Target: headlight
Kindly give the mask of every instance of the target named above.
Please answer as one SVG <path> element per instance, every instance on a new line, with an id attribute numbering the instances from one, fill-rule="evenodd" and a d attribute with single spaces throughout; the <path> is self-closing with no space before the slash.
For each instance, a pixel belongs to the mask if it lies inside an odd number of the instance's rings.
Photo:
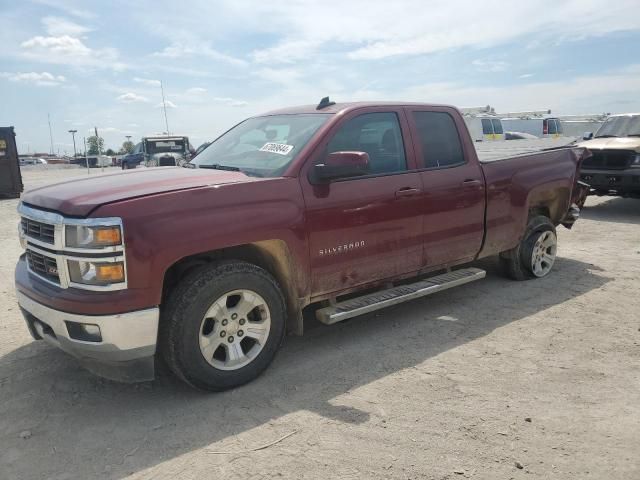
<path id="1" fill-rule="evenodd" d="M 80 248 L 85 248 L 89 249 L 120 245 L 122 241 L 121 231 L 119 226 L 95 226 L 73 225 L 67 225 L 65 232 L 65 242 L 67 247 Z"/>
<path id="2" fill-rule="evenodd" d="M 88 285 L 103 286 L 115 283 L 121 283 L 125 281 L 125 271 L 123 262 L 103 262 L 95 261 L 67 260 L 70 282 Z"/>

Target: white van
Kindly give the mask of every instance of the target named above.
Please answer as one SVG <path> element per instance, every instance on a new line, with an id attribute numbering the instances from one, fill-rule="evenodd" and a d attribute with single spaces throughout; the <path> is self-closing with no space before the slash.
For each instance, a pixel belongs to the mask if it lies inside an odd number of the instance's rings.
<path id="1" fill-rule="evenodd" d="M 577 137 L 582 138 L 585 133 L 590 132 L 596 132 L 607 119 L 609 114 L 570 115 L 558 116 L 561 120 L 564 134 L 567 137 Z"/>
<path id="2" fill-rule="evenodd" d="M 562 123 L 560 119 L 555 117 L 538 118 L 532 117 L 528 118 L 516 117 L 501 118 L 504 129 L 508 132 L 517 132 L 530 134 L 540 138 L 557 138 L 565 135 Z"/>
<path id="3" fill-rule="evenodd" d="M 488 105 L 485 107 L 459 108 L 462 114 L 470 134 L 474 142 L 504 140 L 505 138 L 503 126 L 500 118 L 496 117 L 493 108 Z"/>

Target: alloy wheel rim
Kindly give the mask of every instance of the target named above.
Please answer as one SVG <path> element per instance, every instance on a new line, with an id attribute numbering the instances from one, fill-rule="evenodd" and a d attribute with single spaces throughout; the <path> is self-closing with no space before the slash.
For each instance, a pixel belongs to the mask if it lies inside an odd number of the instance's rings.
<path id="1" fill-rule="evenodd" d="M 542 277 L 549 273 L 555 261 L 557 248 L 557 242 L 556 235 L 551 231 L 544 231 L 539 236 L 534 245 L 531 260 L 532 273 L 537 277 Z"/>
<path id="2" fill-rule="evenodd" d="M 271 324 L 270 311 L 264 298 L 257 293 L 246 289 L 230 291 L 218 298 L 209 308 L 205 314 L 201 323 L 199 333 L 199 344 L 201 353 L 206 361 L 215 368 L 221 370 L 237 370 L 251 363 L 263 349 L 269 336 Z"/>

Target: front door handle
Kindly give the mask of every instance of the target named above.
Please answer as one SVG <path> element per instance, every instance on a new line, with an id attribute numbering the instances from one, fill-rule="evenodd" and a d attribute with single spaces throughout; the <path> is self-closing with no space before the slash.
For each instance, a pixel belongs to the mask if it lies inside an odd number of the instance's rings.
<path id="1" fill-rule="evenodd" d="M 395 192 L 395 194 L 396 198 L 403 197 L 412 196 L 417 194 L 421 191 L 417 188 L 405 187 Z"/>
<path id="2" fill-rule="evenodd" d="M 462 182 L 462 186 L 470 186 L 481 185 L 482 182 L 480 180 L 476 179 L 467 179 Z"/>

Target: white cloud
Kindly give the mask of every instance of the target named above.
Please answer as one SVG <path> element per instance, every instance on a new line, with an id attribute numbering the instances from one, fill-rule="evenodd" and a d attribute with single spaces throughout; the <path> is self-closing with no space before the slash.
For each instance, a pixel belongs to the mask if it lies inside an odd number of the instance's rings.
<path id="1" fill-rule="evenodd" d="M 170 100 L 166 100 L 163 106 L 163 103 L 161 102 L 156 105 L 156 108 L 163 108 L 166 104 L 166 108 L 177 108 L 177 105 L 171 101 Z"/>
<path id="2" fill-rule="evenodd" d="M 45 63 L 81 66 L 121 70 L 126 66 L 118 61 L 118 51 L 112 48 L 106 48 L 94 50 L 85 45 L 81 39 L 67 35 L 58 36 L 35 36 L 21 43 L 22 51 L 22 56 L 28 59 Z"/>
<path id="3" fill-rule="evenodd" d="M 188 95 L 199 95 L 203 94 L 207 92 L 207 89 L 200 87 L 191 87 L 193 88 L 189 88 L 184 92 Z"/>
<path id="4" fill-rule="evenodd" d="M 39 86 L 56 86 L 66 82 L 66 78 L 61 75 L 54 75 L 48 72 L 29 72 L 25 73 L 17 72 L 12 73 L 6 72 L 0 72 L 0 77 L 5 78 L 11 81 L 16 82 L 32 83 Z"/>
<path id="5" fill-rule="evenodd" d="M 535 75 L 531 73 L 527 73 L 525 74 L 519 75 L 519 78 L 526 79 L 526 78 L 530 78 L 534 76 Z"/>
<path id="6" fill-rule="evenodd" d="M 509 65 L 506 61 L 488 60 L 477 59 L 472 61 L 472 65 L 479 71 L 484 72 L 491 72 L 493 73 L 506 71 Z"/>
<path id="7" fill-rule="evenodd" d="M 550 108 L 554 114 L 577 114 L 604 111 L 625 111 L 631 109 L 640 109 L 640 83 L 637 79 L 640 75 L 640 63 L 620 70 L 553 81 L 490 87 L 480 87 L 468 86 L 453 82 L 429 83 L 408 88 L 398 93 L 401 97 L 419 101 L 460 105 L 484 105 L 489 104 L 499 112 L 534 110 Z M 378 99 L 386 97 L 378 92 Z"/>
<path id="8" fill-rule="evenodd" d="M 262 49 L 254 50 L 251 55 L 255 62 L 260 63 L 293 63 L 299 60 L 308 59 L 320 45 L 320 42 L 307 40 L 293 40 L 289 41 L 284 41 L 273 47 Z"/>
<path id="9" fill-rule="evenodd" d="M 248 105 L 248 102 L 242 100 L 238 100 L 233 98 L 227 97 L 214 97 L 212 100 L 217 103 L 221 103 L 227 106 L 236 107 L 242 107 Z"/>
<path id="10" fill-rule="evenodd" d="M 202 43 L 192 45 L 188 45 L 179 43 L 175 43 L 166 47 L 162 51 L 154 52 L 152 55 L 156 57 L 177 59 L 188 57 L 204 57 L 219 61 L 225 62 L 231 65 L 240 66 L 245 66 L 246 62 L 245 61 L 222 53 L 210 47 L 209 45 Z"/>
<path id="11" fill-rule="evenodd" d="M 148 86 L 157 87 L 161 85 L 160 81 L 155 79 L 145 79 L 147 78 L 134 77 L 133 79 L 135 82 L 144 84 Z"/>
<path id="12" fill-rule="evenodd" d="M 326 0 L 322 2 L 292 2 L 285 0 L 273 0 L 269 2 L 237 2 L 228 8 L 244 19 L 256 19 L 252 28 L 281 36 L 275 45 L 256 50 L 252 55 L 255 61 L 287 62 L 308 57 L 322 47 L 323 51 L 347 52 L 352 59 L 371 60 L 404 55 L 421 55 L 463 47 L 485 48 L 523 38 L 535 38 L 549 42 L 567 41 L 640 28 L 637 0 L 622 0 L 613 3 L 603 0 L 579 1 L 539 0 L 535 2 L 520 2 L 516 8 L 506 8 L 501 0 L 485 0 L 481 2 L 458 0 L 432 0 L 427 4 L 422 0 L 411 0 L 388 2 L 372 2 L 368 0 Z"/>
<path id="13" fill-rule="evenodd" d="M 35 52 L 38 51 L 44 53 L 51 53 L 64 56 L 87 56 L 92 52 L 89 48 L 85 46 L 81 40 L 67 35 L 51 36 L 47 37 L 41 36 L 36 36 L 22 43 L 21 47 Z"/>
<path id="14" fill-rule="evenodd" d="M 85 19 L 95 18 L 96 14 L 87 10 L 83 10 L 76 8 L 68 2 L 64 0 L 35 0 L 35 3 L 37 3 L 61 10 L 66 13 L 70 15 Z"/>
<path id="15" fill-rule="evenodd" d="M 55 36 L 69 35 L 75 37 L 81 36 L 83 34 L 92 30 L 85 26 L 76 23 L 61 17 L 47 16 L 41 20 L 46 32 L 51 36 L 57 37 Z"/>
<path id="16" fill-rule="evenodd" d="M 149 99 L 145 97 L 132 92 L 128 92 L 121 95 L 117 97 L 117 100 L 123 103 L 145 103 L 149 102 Z"/>

